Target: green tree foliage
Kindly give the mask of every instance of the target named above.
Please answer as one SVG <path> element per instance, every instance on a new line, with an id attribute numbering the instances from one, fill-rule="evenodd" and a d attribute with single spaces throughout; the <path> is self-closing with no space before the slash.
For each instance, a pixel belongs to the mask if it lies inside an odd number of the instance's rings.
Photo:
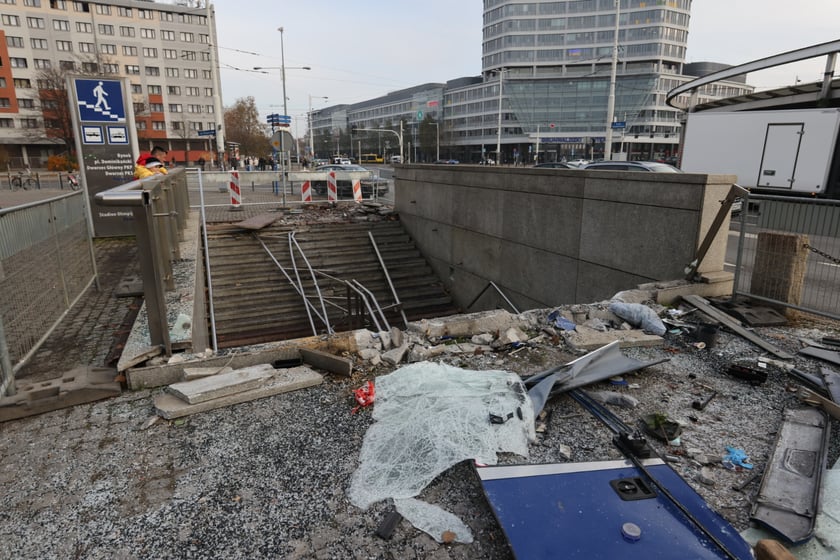
<path id="1" fill-rule="evenodd" d="M 270 152 L 270 129 L 267 124 L 261 122 L 253 95 L 237 99 L 232 106 L 224 108 L 224 118 L 226 137 L 228 141 L 239 143 L 241 156 L 260 156 Z"/>

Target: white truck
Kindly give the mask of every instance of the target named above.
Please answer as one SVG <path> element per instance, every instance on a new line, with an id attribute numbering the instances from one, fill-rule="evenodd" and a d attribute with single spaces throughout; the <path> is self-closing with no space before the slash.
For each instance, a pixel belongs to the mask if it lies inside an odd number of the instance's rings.
<path id="1" fill-rule="evenodd" d="M 715 174 L 735 174 L 739 185 L 752 191 L 768 194 L 810 195 L 826 198 L 840 198 L 840 144 L 837 137 L 840 132 L 840 108 L 810 108 L 754 111 L 701 111 L 688 114 L 683 142 L 681 167 L 682 171 Z"/>

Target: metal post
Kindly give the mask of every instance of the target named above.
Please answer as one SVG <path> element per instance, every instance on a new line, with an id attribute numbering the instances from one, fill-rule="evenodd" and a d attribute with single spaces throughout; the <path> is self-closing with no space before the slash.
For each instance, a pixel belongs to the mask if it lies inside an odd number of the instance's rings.
<path id="1" fill-rule="evenodd" d="M 612 62 L 611 66 L 610 85 L 607 112 L 607 121 L 604 154 L 604 159 L 608 161 L 612 159 L 612 137 L 613 139 L 612 124 L 614 119 L 616 79 L 617 72 L 618 50 L 619 30 L 620 8 L 620 0 L 615 0 L 615 5 L 616 11 L 615 18 L 614 38 Z"/>
<path id="2" fill-rule="evenodd" d="M 284 116 L 288 116 L 286 88 L 284 52 L 283 31 L 283 27 L 279 27 L 278 30 L 281 36 L 281 70 L 282 88 L 283 100 Z M 281 164 L 280 168 L 281 176 L 281 183 L 283 191 L 283 206 L 286 206 L 286 194 L 285 149 L 285 134 L 281 127 L 281 151 L 280 155 L 281 159 Z"/>
<path id="3" fill-rule="evenodd" d="M 496 161 L 496 165 L 501 165 L 501 144 L 502 122 L 502 113 L 503 91 L 503 76 L 506 69 L 503 68 L 499 70 L 499 85 L 498 108 L 498 121 L 497 138 Z"/>

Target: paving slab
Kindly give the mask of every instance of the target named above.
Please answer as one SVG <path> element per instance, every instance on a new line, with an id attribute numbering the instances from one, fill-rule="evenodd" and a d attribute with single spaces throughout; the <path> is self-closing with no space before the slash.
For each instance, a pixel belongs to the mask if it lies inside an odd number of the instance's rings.
<path id="1" fill-rule="evenodd" d="M 254 400 L 317 385 L 323 383 L 323 376 L 305 365 L 294 368 L 280 370 L 260 387 L 246 391 L 195 404 L 186 403 L 172 394 L 162 393 L 154 397 L 154 406 L 157 414 L 166 419 L 174 419 Z"/>
<path id="2" fill-rule="evenodd" d="M 664 346 L 664 339 L 660 336 L 648 334 L 641 330 L 612 330 L 605 332 L 600 331 L 583 326 L 578 326 L 575 331 L 564 332 L 563 336 L 569 344 L 578 349 L 585 350 L 594 350 L 618 340 L 621 347 L 643 347 Z"/>
<path id="3" fill-rule="evenodd" d="M 171 394 L 190 404 L 196 404 L 257 388 L 273 376 L 274 369 L 269 363 L 257 365 L 235 370 L 229 372 L 173 384 L 168 386 L 166 391 Z"/>

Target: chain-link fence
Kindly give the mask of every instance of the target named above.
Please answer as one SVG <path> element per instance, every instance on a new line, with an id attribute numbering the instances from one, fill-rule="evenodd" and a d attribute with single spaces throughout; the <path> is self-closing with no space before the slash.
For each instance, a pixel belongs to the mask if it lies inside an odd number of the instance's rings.
<path id="1" fill-rule="evenodd" d="M 752 195 L 742 203 L 740 214 L 732 220 L 738 239 L 735 266 L 735 294 L 840 320 L 840 201 L 774 196 Z"/>
<path id="2" fill-rule="evenodd" d="M 83 192 L 79 191 L 40 202 L 0 210 L 0 291 L 3 295 L 0 299 L 0 396 L 14 393 L 14 374 L 77 299 L 95 279 L 95 267 Z"/>

